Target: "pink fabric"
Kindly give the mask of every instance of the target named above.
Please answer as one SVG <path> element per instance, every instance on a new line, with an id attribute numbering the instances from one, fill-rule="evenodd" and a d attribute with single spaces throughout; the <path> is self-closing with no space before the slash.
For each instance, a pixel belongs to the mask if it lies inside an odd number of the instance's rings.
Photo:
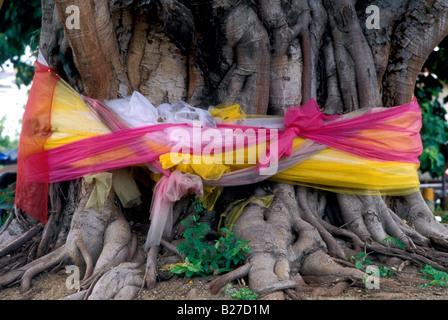
<path id="1" fill-rule="evenodd" d="M 422 144 L 419 132 L 421 128 L 421 110 L 415 98 L 411 103 L 391 108 L 374 108 L 363 111 L 358 111 L 342 116 L 328 116 L 321 112 L 316 101 L 312 99 L 302 106 L 289 108 L 286 113 L 284 122 L 286 129 L 279 133 L 278 146 L 278 160 L 284 155 L 291 156 L 294 138 L 298 136 L 308 139 L 344 152 L 368 159 L 379 161 L 395 161 L 411 163 L 420 163 L 418 158 L 422 151 Z M 267 153 L 271 150 L 268 146 Z"/>
<path id="2" fill-rule="evenodd" d="M 103 123 L 111 129 L 111 131 L 115 132 L 131 128 L 127 123 L 112 110 L 105 105 L 99 101 L 85 96 L 82 96 L 83 99 L 92 109 L 99 117 Z M 156 171 L 160 172 L 166 175 L 168 174 L 168 171 L 163 169 L 159 162 L 156 160 L 151 160 L 147 165 L 156 169 Z M 130 145 L 130 147 L 134 149 L 139 156 L 146 156 L 145 152 L 140 150 L 136 147 Z"/>
<path id="3" fill-rule="evenodd" d="M 202 198 L 203 194 L 203 189 L 202 180 L 199 176 L 193 175 L 187 173 L 185 174 L 175 170 L 170 176 L 164 176 L 158 181 L 154 190 L 151 206 L 151 224 L 144 247 L 145 251 L 151 247 L 160 244 L 162 237 L 170 237 L 173 221 L 173 207 L 174 203 L 182 198 L 190 190 Z"/>
<path id="4" fill-rule="evenodd" d="M 365 111 L 360 111 L 342 116 L 327 116 L 322 113 L 314 99 L 304 105 L 288 109 L 284 123 L 286 130 L 279 131 L 277 144 L 278 150 L 271 150 L 270 145 L 259 161 L 259 166 L 253 169 L 265 168 L 282 157 L 291 155 L 293 141 L 295 137 L 300 136 L 326 146 L 331 147 L 361 157 L 378 161 L 396 161 L 412 163 L 419 163 L 418 157 L 421 153 L 422 147 L 420 136 L 421 120 L 420 108 L 415 100 L 409 104 L 392 108 L 375 108 Z M 92 108 L 113 132 L 109 134 L 94 137 L 74 142 L 60 147 L 45 151 L 45 158 L 47 159 L 48 177 L 45 171 L 37 167 L 27 175 L 27 180 L 31 182 L 57 182 L 79 178 L 86 175 L 144 163 L 167 176 L 169 171 L 162 169 L 158 160 L 160 155 L 170 152 L 175 142 L 169 141 L 168 136 L 172 130 L 181 129 L 190 134 L 190 152 L 202 151 L 209 141 L 198 141 L 193 131 L 199 130 L 199 135 L 210 128 L 197 128 L 184 124 L 158 124 L 144 127 L 130 128 L 110 109 L 93 99 L 85 98 Z M 233 149 L 238 145 L 234 140 L 225 141 L 226 130 L 231 130 L 234 134 L 237 130 L 246 131 L 252 128 L 256 134 L 254 139 L 243 141 L 244 146 L 252 145 L 260 141 L 259 128 L 233 125 L 220 125 L 216 128 L 221 134 L 223 147 Z M 39 152 L 28 157 L 27 161 L 34 164 L 34 158 L 43 158 Z M 266 142 L 271 138 L 270 130 L 266 128 Z"/>
<path id="5" fill-rule="evenodd" d="M 160 155 L 170 151 L 168 148 L 152 149 L 145 143 L 144 139 L 151 141 L 146 135 L 161 130 L 170 126 L 169 124 L 162 124 L 153 126 L 127 129 L 107 134 L 76 141 L 66 145 L 45 151 L 49 173 L 48 179 L 50 183 L 70 180 L 83 177 L 90 174 L 112 170 L 124 167 L 157 161 Z M 47 179 L 46 174 L 37 168 L 26 179 L 31 182 L 41 182 Z M 31 163 L 35 157 L 40 157 L 40 154 L 35 154 L 28 157 L 27 161 Z"/>
<path id="6" fill-rule="evenodd" d="M 87 104 L 110 129 L 112 133 L 77 141 L 44 152 L 44 141 L 51 133 L 50 119 L 51 107 L 55 84 L 59 79 L 52 69 L 44 69 L 45 73 L 40 72 L 36 73 L 41 81 L 33 81 L 32 93 L 46 93 L 31 97 L 27 105 L 27 121 L 22 122 L 28 130 L 22 130 L 19 160 L 21 164 L 20 187 L 16 193 L 17 203 L 26 203 L 28 207 L 22 207 L 44 222 L 46 221 L 47 183 L 71 180 L 95 173 L 108 171 L 134 165 L 145 164 L 154 171 L 164 173 L 155 186 L 151 207 L 151 224 L 145 245 L 145 249 L 158 244 L 163 236 L 168 237 L 171 233 L 173 204 L 191 191 L 202 197 L 203 182 L 200 177 L 175 171 L 171 172 L 162 168 L 158 158 L 163 154 L 171 152 L 175 142 L 169 140 L 168 136 L 171 130 L 182 129 L 190 135 L 189 144 L 190 152 L 203 151 L 210 141 L 197 141 L 195 132 L 202 133 L 211 128 L 197 128 L 184 124 L 157 124 L 145 127 L 132 128 L 108 107 L 99 101 L 86 97 L 82 97 Z M 278 168 L 280 172 L 303 161 L 326 146 L 367 159 L 413 163 L 419 163 L 418 157 L 423 149 L 419 133 L 421 126 L 421 112 L 416 99 L 408 104 L 392 108 L 376 108 L 358 111 L 342 116 L 328 116 L 321 112 L 315 100 L 311 99 L 304 105 L 288 109 L 284 118 L 285 129 L 272 142 L 270 129 L 266 129 L 264 138 L 259 132 L 263 128 L 234 125 L 218 125 L 216 129 L 221 135 L 221 145 L 233 151 L 238 146 L 247 146 L 270 140 L 270 145 L 257 166 L 224 174 L 219 181 L 206 181 L 205 184 L 219 186 L 241 185 L 267 179 L 270 175 L 261 175 L 261 169 L 278 162 Z M 32 185 L 43 187 L 39 192 L 43 197 L 30 197 L 29 190 Z M 298 136 L 309 140 L 300 147 L 293 150 L 293 140 Z M 239 131 L 243 133 L 236 138 L 239 142 L 225 139 L 227 130 L 231 130 L 232 134 Z M 244 133 L 251 128 L 256 135 L 240 144 Z"/>

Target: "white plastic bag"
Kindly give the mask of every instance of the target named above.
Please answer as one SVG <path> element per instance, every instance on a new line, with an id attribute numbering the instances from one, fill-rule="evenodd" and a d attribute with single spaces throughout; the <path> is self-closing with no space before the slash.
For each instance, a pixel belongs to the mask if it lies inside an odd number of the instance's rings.
<path id="1" fill-rule="evenodd" d="M 216 127 L 216 123 L 214 118 L 213 118 L 208 110 L 204 110 L 199 108 L 195 108 L 191 106 L 186 103 L 181 101 L 176 103 L 172 105 L 165 103 L 158 106 L 157 109 L 159 117 L 159 121 L 166 123 L 183 123 L 188 124 L 192 126 L 194 121 L 199 121 L 200 125 L 204 127 Z"/>
<path id="2" fill-rule="evenodd" d="M 210 127 L 216 127 L 216 122 L 208 110 L 204 110 L 199 108 L 195 108 L 182 101 L 172 104 L 164 103 L 155 108 L 147 98 L 138 92 L 134 92 L 131 97 L 105 101 L 106 105 L 109 107 L 131 127 L 139 127 L 151 125 L 159 123 L 183 123 L 193 125 L 193 121 L 199 121 L 201 126 Z"/>
<path id="3" fill-rule="evenodd" d="M 129 124 L 130 127 L 140 127 L 145 126 L 152 125 L 157 123 L 158 114 L 157 110 L 151 103 L 148 99 L 138 92 L 134 92 L 132 96 L 120 99 L 105 101 L 106 104 L 125 121 Z"/>

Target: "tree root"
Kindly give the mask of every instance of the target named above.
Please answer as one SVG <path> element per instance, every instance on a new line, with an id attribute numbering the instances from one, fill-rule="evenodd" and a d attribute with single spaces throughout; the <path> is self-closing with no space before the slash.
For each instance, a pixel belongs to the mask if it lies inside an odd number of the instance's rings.
<path id="1" fill-rule="evenodd" d="M 345 282 L 353 284 L 357 281 L 356 280 L 348 276 L 341 277 L 335 276 L 313 276 L 315 275 L 305 276 L 306 275 L 302 276 L 303 280 L 310 286 L 318 286 L 336 284 L 341 282 Z"/>
<path id="2" fill-rule="evenodd" d="M 215 295 L 228 283 L 237 279 L 243 278 L 244 277 L 248 275 L 250 270 L 252 266 L 252 264 L 248 263 L 244 265 L 210 282 L 209 286 L 212 294 Z"/>
<path id="3" fill-rule="evenodd" d="M 48 220 L 43 230 L 41 240 L 37 249 L 36 256 L 38 258 L 44 255 L 48 250 L 50 246 L 53 235 L 56 233 L 57 225 L 61 216 L 62 212 L 62 195 L 61 188 L 60 184 L 50 184 L 49 189 L 49 198 L 50 206 L 49 210 L 50 212 Z"/>
<path id="4" fill-rule="evenodd" d="M 34 276 L 48 269 L 57 265 L 62 262 L 68 258 L 67 252 L 66 252 L 65 248 L 59 248 L 51 253 L 39 259 L 39 263 L 36 264 L 27 269 L 22 276 L 20 292 L 23 293 L 27 292 L 31 287 L 31 281 Z"/>
<path id="5" fill-rule="evenodd" d="M 418 198 L 405 197 L 389 201 L 394 205 L 414 205 L 410 212 L 404 213 L 403 208 L 400 217 L 388 207 L 383 197 L 336 195 L 339 211 L 327 210 L 336 205 L 314 190 L 282 184 L 264 184 L 259 185 L 255 192 L 257 196 L 266 195 L 269 189 L 275 196 L 272 206 L 267 209 L 255 201 L 249 204 L 235 226 L 236 236 L 250 242 L 251 253 L 247 257 L 247 264 L 210 282 L 210 291 L 215 295 L 229 282 L 248 276 L 250 287 L 263 299 L 311 299 L 317 296 L 333 296 L 339 294 L 351 286 L 365 286 L 363 281 L 368 275 L 362 271 L 355 269 L 353 263 L 347 259 L 354 252 L 363 251 L 384 256 L 395 257 L 418 266 L 429 264 L 439 270 L 448 271 L 448 252 L 435 250 L 428 245 L 435 244 L 443 249 L 447 247 L 448 230 L 436 227 L 434 232 L 427 226 L 422 226 L 422 221 L 431 218 L 423 206 L 415 208 Z M 111 195 L 106 202 L 104 210 L 100 212 L 85 207 L 90 190 L 88 186 L 83 186 L 85 190 L 73 215 L 72 226 L 66 244 L 51 252 L 0 278 L 0 287 L 16 283 L 21 280 L 21 292 L 27 292 L 31 287 L 31 280 L 37 274 L 69 259 L 83 270 L 82 293 L 68 298 L 96 299 L 111 298 L 119 299 L 134 296 L 142 287 L 153 288 L 157 282 L 157 260 L 160 246 L 152 247 L 146 256 L 146 266 L 142 268 L 144 261 L 137 260 L 137 237 L 131 231 L 128 223 L 118 210 Z M 33 238 L 43 227 L 37 224 L 12 243 L 2 249 L 2 253 L 17 249 L 26 239 Z M 396 292 L 401 291 L 395 281 L 381 278 L 381 289 Z M 166 240 L 162 240 L 161 245 L 171 252 L 183 258 L 176 248 Z M 120 269 L 125 280 L 112 280 L 118 274 L 116 269 Z M 409 221 L 421 226 L 415 229 L 408 225 Z M 387 237 L 399 240 L 394 243 L 384 241 Z M 91 241 L 102 235 L 104 242 Z M 109 288 L 105 279 L 114 283 Z M 425 231 L 425 236 L 419 230 Z"/>
<path id="6" fill-rule="evenodd" d="M 319 287 L 314 290 L 311 294 L 312 297 L 321 296 L 337 296 L 347 289 L 351 286 L 351 283 L 344 281 L 340 282 L 338 282 L 333 286 L 329 288 L 325 287 Z"/>
<path id="7" fill-rule="evenodd" d="M 261 292 L 265 298 L 280 298 L 305 299 L 304 292 L 310 297 L 318 295 L 338 295 L 352 285 L 365 286 L 364 279 L 369 276 L 362 271 L 355 269 L 353 263 L 348 260 L 353 252 L 367 251 L 385 256 L 395 257 L 419 266 L 429 264 L 439 270 L 445 271 L 448 267 L 448 252 L 431 249 L 428 244 L 435 244 L 446 249 L 448 232 L 443 228 L 424 229 L 425 235 L 407 224 L 408 220 L 421 223 L 418 219 L 434 219 L 427 212 L 423 214 L 425 207 L 414 208 L 410 210 L 416 213 L 418 218 L 412 218 L 408 213 L 406 221 L 387 206 L 384 198 L 376 196 L 365 196 L 337 195 L 339 212 L 325 210 L 329 206 L 335 207 L 335 203 L 321 203 L 315 192 L 307 188 L 276 184 L 271 188 L 276 197 L 268 210 L 254 203 L 248 205 L 244 213 L 237 222 L 236 233 L 245 241 L 249 241 L 252 252 L 246 259 L 252 264 L 249 273 L 249 283 L 254 292 Z M 395 281 L 381 278 L 381 290 L 400 292 L 399 286 Z M 211 288 L 215 294 L 228 280 L 224 277 L 213 282 Z M 417 199 L 410 197 L 399 198 L 401 205 L 410 204 L 416 207 Z M 311 290 L 307 285 L 320 281 L 320 288 Z M 291 281 L 296 282 L 296 288 L 281 285 Z M 264 192 L 259 188 L 255 191 L 257 195 Z M 339 225 L 330 222 L 339 221 Z M 278 295 L 283 291 L 286 295 Z"/>
<path id="8" fill-rule="evenodd" d="M 101 212 L 85 207 L 93 186 L 85 184 L 81 186 L 80 197 L 72 219 L 71 229 L 67 237 L 66 243 L 48 254 L 44 255 L 20 268 L 11 272 L 0 278 L 0 287 L 12 284 L 21 279 L 21 292 L 25 294 L 31 287 L 31 281 L 34 276 L 69 259 L 78 267 L 83 275 L 81 287 L 86 289 L 85 299 L 88 298 L 95 288 L 97 283 L 110 269 L 119 266 L 122 262 L 130 261 L 136 257 L 137 241 L 136 235 L 132 236 L 129 224 L 115 205 L 113 191 L 108 197 Z M 18 247 L 24 240 L 28 239 L 41 230 L 42 226 L 39 223 L 15 242 L 3 249 L 5 252 Z M 41 248 L 42 253 L 48 245 L 51 232 L 44 228 L 44 235 L 40 238 L 45 238 L 36 248 Z"/>
<path id="9" fill-rule="evenodd" d="M 89 252 L 82 238 L 78 238 L 78 247 L 84 259 L 86 265 L 86 269 L 85 273 L 84 278 L 85 279 L 91 276 L 92 272 L 93 272 L 94 264 L 92 257 Z"/>
<path id="10" fill-rule="evenodd" d="M 39 258 L 24 266 L 11 272 L 0 278 L 0 288 L 15 283 L 19 278 L 26 279 L 22 285 L 21 291 L 23 292 L 27 291 L 30 287 L 30 282 L 32 277 L 38 273 L 44 270 L 42 266 L 47 264 L 48 268 L 57 264 L 64 260 L 64 258 L 69 258 L 66 254 L 65 247 L 61 247 L 46 256 Z"/>
<path id="11" fill-rule="evenodd" d="M 126 262 L 118 265 L 118 266 L 111 269 L 101 277 L 93 289 L 90 296 L 87 298 L 90 300 L 104 300 L 108 299 L 121 300 L 132 300 L 136 296 L 144 282 L 143 279 L 143 272 L 141 268 L 142 262 L 130 263 L 131 262 Z"/>
<path id="12" fill-rule="evenodd" d="M 88 288 L 86 294 L 83 300 L 87 300 L 94 288 L 97 283 L 101 278 L 102 276 L 115 267 L 116 267 L 126 260 L 125 259 L 129 256 L 129 249 L 125 246 L 117 255 L 117 256 L 99 270 L 94 274 L 81 283 L 81 288 Z"/>
<path id="13" fill-rule="evenodd" d="M 11 252 L 18 249 L 19 248 L 23 245 L 28 242 L 42 230 L 42 225 L 38 224 L 19 237 L 15 240 L 11 242 L 0 250 L 0 257 L 2 257 Z"/>
<path id="14" fill-rule="evenodd" d="M 270 284 L 256 290 L 255 289 L 255 293 L 262 297 L 264 297 L 275 292 L 289 289 L 294 288 L 297 286 L 296 282 L 291 280 L 286 280 L 288 281 L 281 281 L 273 283 Z"/>
<path id="15" fill-rule="evenodd" d="M 160 246 L 152 246 L 149 251 L 148 253 L 146 266 L 145 273 L 144 281 L 146 288 L 151 289 L 155 287 L 157 280 L 157 257 L 159 250 Z"/>
<path id="16" fill-rule="evenodd" d="M 318 219 L 311 211 L 308 204 L 306 188 L 300 186 L 297 191 L 297 199 L 299 207 L 303 214 L 303 219 L 314 227 L 319 233 L 319 234 L 325 242 L 328 248 L 329 253 L 333 256 L 341 258 L 344 258 L 345 255 L 342 249 L 335 239 L 325 228 L 321 223 L 319 223 Z"/>
<path id="17" fill-rule="evenodd" d="M 183 260 L 185 259 L 185 256 L 180 253 L 175 246 L 170 243 L 167 241 L 163 239 L 161 241 L 161 245 L 166 248 L 166 249 L 172 253 L 173 253 L 178 256 Z"/>

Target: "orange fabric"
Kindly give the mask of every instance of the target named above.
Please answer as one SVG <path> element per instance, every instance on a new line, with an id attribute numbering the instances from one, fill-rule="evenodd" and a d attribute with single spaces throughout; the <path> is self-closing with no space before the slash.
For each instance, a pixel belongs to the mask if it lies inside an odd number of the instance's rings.
<path id="1" fill-rule="evenodd" d="M 23 119 L 18 151 L 17 176 L 17 182 L 15 204 L 22 210 L 32 215 L 45 224 L 47 220 L 48 190 L 48 182 L 25 182 L 26 175 L 34 174 L 36 170 L 44 170 L 43 174 L 48 176 L 47 163 L 44 151 L 46 141 L 51 135 L 51 109 L 47 106 L 51 106 L 55 87 L 60 77 L 49 68 L 39 63 L 38 62 L 33 81 L 40 86 L 32 86 L 30 92 Z M 33 162 L 27 161 L 27 159 L 30 155 L 34 155 Z M 41 155 L 36 158 L 36 154 Z"/>

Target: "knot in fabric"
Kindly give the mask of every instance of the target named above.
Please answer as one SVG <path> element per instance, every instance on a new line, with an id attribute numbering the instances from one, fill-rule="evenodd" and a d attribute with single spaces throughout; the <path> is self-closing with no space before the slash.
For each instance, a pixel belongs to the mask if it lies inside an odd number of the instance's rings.
<path id="1" fill-rule="evenodd" d="M 284 123 L 285 129 L 278 134 L 278 143 L 277 153 L 275 156 L 270 152 L 274 149 L 271 144 L 267 148 L 265 153 L 259 162 L 259 166 L 263 167 L 270 162 L 266 160 L 268 152 L 270 159 L 279 160 L 284 154 L 290 158 L 293 147 L 294 139 L 298 136 L 305 137 L 306 133 L 321 128 L 324 124 L 324 119 L 329 118 L 321 112 L 317 103 L 313 98 L 306 103 L 304 105 L 290 108 L 286 111 Z"/>

